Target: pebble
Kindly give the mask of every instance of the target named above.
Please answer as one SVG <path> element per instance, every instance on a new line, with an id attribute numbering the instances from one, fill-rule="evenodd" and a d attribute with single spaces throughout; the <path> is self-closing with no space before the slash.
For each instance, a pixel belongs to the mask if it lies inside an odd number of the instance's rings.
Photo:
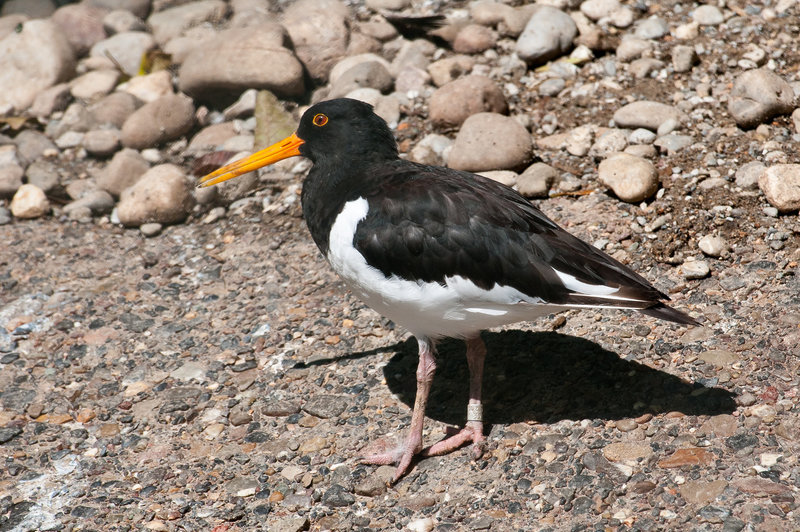
<path id="1" fill-rule="evenodd" d="M 22 219 L 29 219 L 38 218 L 47 214 L 50 210 L 50 204 L 44 192 L 37 186 L 30 184 L 22 184 L 14 195 L 10 204 L 10 211 L 14 217 Z"/>
<path id="2" fill-rule="evenodd" d="M 118 86 L 118 90 L 123 91 L 133 96 L 142 102 L 149 103 L 174 93 L 171 74 L 166 70 L 162 70 L 150 74 L 133 77 L 125 83 Z"/>
<path id="3" fill-rule="evenodd" d="M 115 197 L 119 197 L 123 190 L 133 185 L 150 167 L 147 161 L 135 150 L 129 148 L 125 148 L 116 153 L 108 164 L 98 175 L 97 180 L 97 185 L 110 193 Z"/>
<path id="4" fill-rule="evenodd" d="M 725 239 L 716 235 L 705 235 L 699 239 L 698 244 L 699 249 L 706 255 L 717 258 L 727 251 L 729 246 Z"/>
<path id="5" fill-rule="evenodd" d="M 619 0 L 586 0 L 580 4 L 580 11 L 593 21 L 597 21 L 610 16 L 621 7 Z"/>
<path id="6" fill-rule="evenodd" d="M 653 45 L 652 41 L 645 39 L 643 39 L 627 36 L 621 40 L 615 51 L 618 60 L 622 62 L 629 62 L 640 57 L 646 52 L 652 49 Z"/>
<path id="7" fill-rule="evenodd" d="M 659 149 L 663 153 L 670 154 L 674 154 L 690 146 L 694 143 L 693 137 L 686 135 L 669 134 L 658 137 L 655 141 L 653 145 Z"/>
<path id="8" fill-rule="evenodd" d="M 566 81 L 561 78 L 552 78 L 542 82 L 539 86 L 538 89 L 539 94 L 543 96 L 557 96 L 566 86 Z"/>
<path id="9" fill-rule="evenodd" d="M 179 36 L 193 26 L 201 25 L 205 22 L 219 22 L 225 14 L 227 7 L 223 0 L 194 0 L 196 1 L 154 12 L 148 17 L 147 22 L 157 43 L 162 47 L 170 40 Z"/>
<path id="10" fill-rule="evenodd" d="M 163 228 L 162 224 L 158 223 L 151 222 L 142 224 L 139 228 L 143 236 L 148 237 L 152 237 L 156 236 L 160 234 Z"/>
<path id="11" fill-rule="evenodd" d="M 312 398 L 302 406 L 302 410 L 313 416 L 325 419 L 337 417 L 342 414 L 347 407 L 347 401 L 342 397 L 330 395 L 319 395 Z"/>
<path id="12" fill-rule="evenodd" d="M 93 70 L 75 79 L 71 84 L 70 92 L 76 99 L 92 100 L 106 95 L 112 91 L 116 85 L 120 75 L 116 70 Z"/>
<path id="13" fill-rule="evenodd" d="M 688 280 L 702 279 L 706 277 L 710 274 L 710 268 L 707 262 L 695 260 L 687 260 L 680 266 L 684 277 Z"/>
<path id="14" fill-rule="evenodd" d="M 513 187 L 517 183 L 518 174 L 515 172 L 507 170 L 499 170 L 495 171 L 490 171 L 482 172 L 479 174 L 492 180 L 503 184 L 509 187 Z"/>
<path id="15" fill-rule="evenodd" d="M 571 130 L 568 134 L 565 140 L 565 150 L 572 155 L 579 157 L 582 157 L 589 153 L 594 137 L 594 128 L 589 125 L 582 125 Z"/>
<path id="16" fill-rule="evenodd" d="M 616 428 L 622 432 L 629 432 L 636 429 L 639 425 L 633 419 L 628 418 L 615 421 Z"/>
<path id="17" fill-rule="evenodd" d="M 627 146 L 627 132 L 617 129 L 611 129 L 598 135 L 595 141 L 592 145 L 589 151 L 590 155 L 596 158 L 604 158 L 614 153 L 623 151 Z"/>
<path id="18" fill-rule="evenodd" d="M 659 181 L 657 172 L 653 164 L 645 159 L 624 153 L 617 153 L 601 162 L 598 168 L 598 180 L 613 191 L 621 200 L 631 203 L 638 203 L 653 196 L 658 189 Z"/>
<path id="19" fill-rule="evenodd" d="M 75 59 L 70 45 L 57 25 L 47 20 L 36 19 L 21 23 L 20 31 L 13 32 L 0 41 L 0 107 L 9 106 L 19 112 L 27 109 L 34 101 L 38 93 L 58 83 L 66 80 L 75 70 Z"/>
<path id="20" fill-rule="evenodd" d="M 669 34 L 669 28 L 666 22 L 661 18 L 655 15 L 654 15 L 646 19 L 640 21 L 636 24 L 636 28 L 634 34 L 637 37 L 643 39 L 658 39 Z"/>
<path id="21" fill-rule="evenodd" d="M 140 18 L 130 11 L 125 9 L 115 9 L 104 16 L 103 21 L 103 27 L 108 35 L 112 35 L 128 31 L 145 31 L 147 27 L 146 23 Z"/>
<path id="22" fill-rule="evenodd" d="M 440 87 L 459 78 L 468 73 L 473 69 L 475 63 L 474 59 L 468 56 L 459 54 L 441 59 L 428 65 L 427 70 L 431 77 L 431 80 L 435 86 Z"/>
<path id="23" fill-rule="evenodd" d="M 740 357 L 731 351 L 719 349 L 715 349 L 713 350 L 708 350 L 698 354 L 698 358 L 710 364 L 720 367 L 728 367 L 740 360 Z"/>
<path id="24" fill-rule="evenodd" d="M 277 24 L 270 23 L 244 28 L 235 28 L 222 31 L 218 36 L 196 47 L 185 59 L 179 70 L 179 89 L 193 97 L 209 97 L 222 91 L 237 93 L 253 88 L 266 89 L 280 96 L 295 97 L 303 94 L 305 87 L 303 79 L 303 66 L 291 51 L 283 46 L 286 41 L 285 29 Z M 270 68 L 249 68 L 249 65 L 270 65 Z"/>
<path id="25" fill-rule="evenodd" d="M 68 214 L 77 209 L 88 209 L 88 216 L 90 219 L 92 214 L 105 214 L 111 212 L 115 204 L 114 199 L 107 191 L 96 189 L 94 190 L 88 190 L 79 198 L 67 204 L 63 208 L 64 212 Z"/>
<path id="26" fill-rule="evenodd" d="M 672 106 L 658 102 L 642 100 L 630 103 L 617 110 L 614 114 L 613 119 L 617 127 L 624 128 L 644 128 L 655 132 L 662 124 L 668 120 L 673 119 L 680 123 L 687 119 L 686 115 L 679 110 Z"/>
<path id="27" fill-rule="evenodd" d="M 0 166 L 0 197 L 11 197 L 16 193 L 23 184 L 22 178 L 25 174 L 25 170 L 18 164 L 12 163 L 8 163 Z"/>
<path id="28" fill-rule="evenodd" d="M 334 484 L 325 491 L 322 497 L 321 502 L 327 506 L 336 508 L 349 506 L 355 503 L 355 497 L 342 486 L 338 484 Z"/>
<path id="29" fill-rule="evenodd" d="M 472 54 L 480 53 L 495 46 L 496 41 L 496 37 L 493 31 L 485 26 L 477 24 L 468 24 L 461 29 L 456 36 L 452 44 L 453 51 L 457 53 Z"/>
<path id="30" fill-rule="evenodd" d="M 602 451 L 605 458 L 612 462 L 634 462 L 640 459 L 649 457 L 654 453 L 650 445 L 644 442 L 614 442 L 604 447 Z"/>
<path id="31" fill-rule="evenodd" d="M 637 128 L 629 135 L 628 139 L 628 143 L 633 144 L 639 145 L 646 144 L 652 144 L 656 138 L 656 134 L 649 130 L 644 128 Z"/>
<path id="32" fill-rule="evenodd" d="M 98 157 L 108 157 L 116 153 L 120 145 L 120 131 L 117 129 L 99 129 L 88 131 L 83 137 L 82 145 L 88 153 Z"/>
<path id="33" fill-rule="evenodd" d="M 409 155 L 410 160 L 424 164 L 437 165 L 442 165 L 453 144 L 453 140 L 443 135 L 435 134 L 428 134 L 412 149 Z"/>
<path id="34" fill-rule="evenodd" d="M 87 108 L 92 123 L 98 126 L 112 126 L 121 129 L 127 118 L 141 105 L 134 96 L 125 92 L 115 92 L 102 99 L 89 105 Z"/>
<path id="35" fill-rule="evenodd" d="M 487 112 L 504 114 L 509 110 L 502 90 L 498 85 L 487 77 L 476 75 L 470 75 L 445 84 L 431 95 L 429 103 L 429 118 L 434 124 L 444 127 L 460 127 L 467 118 L 481 112 Z"/>
<path id="36" fill-rule="evenodd" d="M 193 101 L 184 95 L 168 95 L 146 104 L 131 114 L 122 126 L 121 135 L 121 142 L 126 148 L 142 149 L 152 147 L 185 135 L 194 124 L 195 118 Z"/>
<path id="37" fill-rule="evenodd" d="M 542 64 L 569 51 L 578 32 L 576 24 L 569 15 L 558 9 L 544 5 L 534 12 L 516 42 L 516 52 L 521 59 L 532 65 Z"/>
<path id="38" fill-rule="evenodd" d="M 558 176 L 558 171 L 545 163 L 537 162 L 530 166 L 521 174 L 516 179 L 517 188 L 518 192 L 527 198 L 538 198 L 547 197 L 551 188 L 555 182 Z"/>
<path id="39" fill-rule="evenodd" d="M 723 14 L 718 7 L 710 4 L 698 6 L 691 14 L 693 21 L 702 26 L 707 25 L 711 25 L 715 26 L 724 22 L 724 18 Z"/>
<path id="40" fill-rule="evenodd" d="M 689 504 L 704 505 L 714 501 L 719 496 L 720 496 L 728 485 L 727 481 L 722 479 L 711 481 L 688 481 L 679 487 L 678 492 Z"/>
<path id="41" fill-rule="evenodd" d="M 687 72 L 691 70 L 693 66 L 697 63 L 699 59 L 694 48 L 695 47 L 684 45 L 675 45 L 672 50 L 672 61 L 673 67 L 676 72 Z"/>
<path id="42" fill-rule="evenodd" d="M 329 97 L 334 98 L 343 96 L 354 90 L 361 88 L 372 88 L 382 92 L 388 92 L 393 85 L 394 81 L 389 71 L 384 62 L 365 60 L 354 65 L 342 73 L 337 75 L 336 80 L 331 82 L 330 86 Z"/>
<path id="43" fill-rule="evenodd" d="M 660 460 L 657 465 L 662 468 L 681 468 L 685 466 L 693 466 L 698 465 L 702 466 L 710 464 L 714 459 L 714 454 L 702 448 L 695 447 L 679 448 L 671 455 Z"/>
<path id="44" fill-rule="evenodd" d="M 177 223 L 184 220 L 194 205 L 194 201 L 189 182 L 181 168 L 171 164 L 163 164 L 150 169 L 139 178 L 135 184 L 125 189 L 122 193 L 117 208 L 117 212 L 121 223 L 126 226 L 134 226 L 138 227 L 149 222 L 155 222 L 163 224 Z"/>
<path id="45" fill-rule="evenodd" d="M 527 130 L 515 119 L 494 113 L 479 113 L 469 117 L 463 124 L 448 157 L 447 163 L 449 167 L 459 170 L 478 172 L 482 171 L 520 168 L 530 161 L 532 153 L 532 140 Z M 496 139 L 503 139 L 502 144 Z"/>
<path id="46" fill-rule="evenodd" d="M 741 128 L 753 128 L 777 115 L 793 112 L 794 92 L 789 84 L 783 78 L 771 71 L 764 69 L 756 69 L 743 72 L 735 79 L 728 102 L 728 111 Z"/>
<path id="47" fill-rule="evenodd" d="M 788 213 L 800 209 L 800 164 L 778 164 L 765 169 L 758 178 L 758 185 L 769 203 L 781 213 Z"/>

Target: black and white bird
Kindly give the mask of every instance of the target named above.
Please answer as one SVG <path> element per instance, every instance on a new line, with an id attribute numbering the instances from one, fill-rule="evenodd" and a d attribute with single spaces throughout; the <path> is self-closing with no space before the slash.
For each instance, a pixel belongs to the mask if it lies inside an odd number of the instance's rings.
<path id="1" fill-rule="evenodd" d="M 473 454 L 479 457 L 484 439 L 481 399 L 482 374 L 486 349 L 479 332 L 488 328 L 525 321 L 570 308 L 602 308 L 631 309 L 680 324 L 698 325 L 693 318 L 664 304 L 669 297 L 652 286 L 647 280 L 611 257 L 563 230 L 513 189 L 475 174 L 401 160 L 391 130 L 369 105 L 352 99 L 337 99 L 314 104 L 304 113 L 296 132 L 283 141 L 201 178 L 201 186 L 210 186 L 288 157 L 304 156 L 314 163 L 302 188 L 302 210 L 314 242 L 348 287 L 371 308 L 409 330 L 418 340 L 417 390 L 409 435 L 397 449 L 363 459 L 370 464 L 398 463 L 394 482 L 407 472 L 415 455 L 431 456 L 446 453 L 473 441 Z M 466 426 L 455 434 L 424 449 L 422 440 L 424 413 L 436 366 L 435 343 L 445 337 L 466 339 L 470 379 Z"/>

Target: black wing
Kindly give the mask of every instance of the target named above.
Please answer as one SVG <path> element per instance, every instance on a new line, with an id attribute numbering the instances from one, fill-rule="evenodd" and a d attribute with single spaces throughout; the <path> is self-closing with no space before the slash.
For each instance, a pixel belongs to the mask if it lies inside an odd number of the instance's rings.
<path id="1" fill-rule="evenodd" d="M 358 226 L 354 238 L 354 245 L 370 264 L 388 276 L 393 274 L 405 279 L 444 283 L 446 277 L 458 275 L 469 279 L 482 288 L 489 289 L 496 284 L 510 286 L 530 296 L 559 305 L 636 308 L 661 318 L 686 323 L 695 323 L 689 317 L 662 304 L 668 297 L 656 289 L 645 279 L 621 263 L 563 230 L 514 190 L 488 179 L 465 172 L 401 161 L 372 170 L 372 187 L 359 191 L 369 202 L 368 215 Z"/>

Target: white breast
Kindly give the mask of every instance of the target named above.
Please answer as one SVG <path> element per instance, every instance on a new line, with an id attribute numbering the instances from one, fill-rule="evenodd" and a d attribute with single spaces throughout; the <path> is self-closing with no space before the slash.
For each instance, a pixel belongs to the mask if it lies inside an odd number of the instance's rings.
<path id="1" fill-rule="evenodd" d="M 367 216 L 369 205 L 366 199 L 360 198 L 345 204 L 330 231 L 328 259 L 333 268 L 345 281 L 353 292 L 372 308 L 410 331 L 413 335 L 431 338 L 444 337 L 470 337 L 487 328 L 533 319 L 560 310 L 561 307 L 546 304 L 540 299 L 530 297 L 511 287 L 495 285 L 491 290 L 482 289 L 466 278 L 459 276 L 446 277 L 444 284 L 403 279 L 394 275 L 387 277 L 379 270 L 371 266 L 353 245 L 354 235 L 359 222 Z"/>

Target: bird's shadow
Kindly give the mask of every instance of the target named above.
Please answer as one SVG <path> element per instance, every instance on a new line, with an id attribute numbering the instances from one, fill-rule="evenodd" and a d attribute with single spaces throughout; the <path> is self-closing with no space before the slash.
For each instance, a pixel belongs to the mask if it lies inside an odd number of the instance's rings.
<path id="1" fill-rule="evenodd" d="M 677 411 L 690 415 L 712 415 L 732 412 L 736 407 L 733 393 L 722 388 L 708 388 L 636 362 L 621 359 L 618 355 L 589 340 L 552 332 L 505 331 L 483 335 L 488 350 L 483 379 L 484 421 L 505 424 L 526 421 L 553 423 L 561 420 L 596 419 L 609 420 L 636 417 L 646 413 L 656 414 Z M 437 369 L 426 412 L 427 417 L 449 424 L 461 425 L 465 422 L 469 376 L 463 341 L 445 340 L 438 344 Z M 413 406 L 416 389 L 417 344 L 411 339 L 395 345 L 397 352 L 383 369 L 389 389 L 409 406 Z"/>

